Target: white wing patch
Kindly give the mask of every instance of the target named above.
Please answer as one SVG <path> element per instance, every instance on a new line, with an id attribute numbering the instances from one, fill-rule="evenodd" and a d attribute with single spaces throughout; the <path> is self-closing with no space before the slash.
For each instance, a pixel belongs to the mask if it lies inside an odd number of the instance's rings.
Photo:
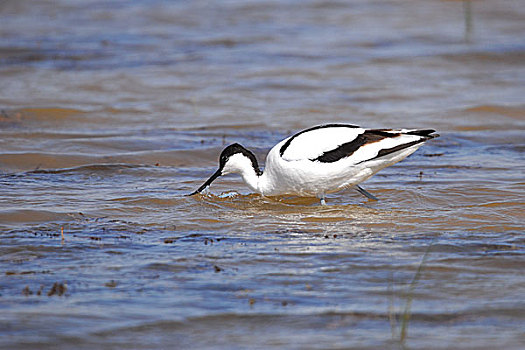
<path id="1" fill-rule="evenodd" d="M 282 155 L 282 159 L 289 161 L 305 160 L 308 159 L 310 160 L 315 159 L 326 152 L 336 149 L 343 144 L 353 141 L 359 135 L 364 133 L 365 129 L 352 127 L 326 127 L 305 132 L 296 136 L 292 136 L 292 140 Z M 283 141 L 283 144 L 287 142 L 290 138 Z"/>

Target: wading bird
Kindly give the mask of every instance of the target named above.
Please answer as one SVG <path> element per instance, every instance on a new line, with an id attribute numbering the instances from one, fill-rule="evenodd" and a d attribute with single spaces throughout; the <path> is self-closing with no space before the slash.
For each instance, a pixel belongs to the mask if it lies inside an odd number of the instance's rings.
<path id="1" fill-rule="evenodd" d="M 427 141 L 438 136 L 433 129 L 365 129 L 354 125 L 344 124 L 327 124 L 311 127 L 281 141 L 270 150 L 267 156 L 264 172 L 260 170 L 256 157 L 253 153 L 238 143 L 231 144 L 222 151 L 219 160 L 219 168 L 206 182 L 190 195 L 194 195 L 203 191 L 219 176 L 238 172 L 250 189 L 265 196 L 292 195 L 308 197 L 313 196 L 319 198 L 322 205 L 326 204 L 324 196 L 353 186 L 361 193 L 371 199 L 378 199 L 358 185 L 382 169 L 402 160 L 414 152 Z"/>

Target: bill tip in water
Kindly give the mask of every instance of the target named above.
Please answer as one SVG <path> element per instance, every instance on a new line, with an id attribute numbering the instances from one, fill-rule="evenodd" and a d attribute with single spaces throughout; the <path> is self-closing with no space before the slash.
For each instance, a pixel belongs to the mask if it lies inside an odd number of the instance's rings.
<path id="1" fill-rule="evenodd" d="M 209 190 L 209 186 L 207 186 L 203 188 L 200 188 L 191 193 L 190 193 L 185 196 L 194 196 L 194 195 L 202 193 L 203 194 L 207 194 Z"/>
<path id="2" fill-rule="evenodd" d="M 189 196 L 196 195 L 194 194 L 205 192 L 203 193 L 207 193 L 209 187 L 213 181 L 217 178 L 222 175 L 222 168 L 220 168 L 207 180 L 195 191 L 188 195 Z"/>

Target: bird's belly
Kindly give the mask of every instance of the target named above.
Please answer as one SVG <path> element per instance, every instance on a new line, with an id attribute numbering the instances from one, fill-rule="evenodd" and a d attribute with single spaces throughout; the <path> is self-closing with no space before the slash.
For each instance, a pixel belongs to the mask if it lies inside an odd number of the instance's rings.
<path id="1" fill-rule="evenodd" d="M 287 162 L 267 170 L 272 180 L 272 186 L 268 187 L 267 191 L 263 191 L 263 195 L 279 195 L 286 194 L 302 196 L 321 196 L 325 194 L 336 192 L 340 190 L 357 184 L 369 178 L 374 173 L 369 169 L 362 167 L 348 167 L 344 168 L 331 165 L 319 164 L 314 163 L 308 164 L 304 164 L 304 162 Z"/>

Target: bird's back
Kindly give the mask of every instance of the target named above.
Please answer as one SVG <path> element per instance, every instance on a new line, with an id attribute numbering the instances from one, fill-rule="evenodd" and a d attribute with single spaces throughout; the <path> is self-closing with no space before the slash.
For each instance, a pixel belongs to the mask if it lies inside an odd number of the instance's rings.
<path id="1" fill-rule="evenodd" d="M 261 184 L 261 193 L 268 195 L 291 194 L 307 196 L 311 195 L 318 196 L 358 184 L 382 169 L 402 160 L 414 152 L 426 141 L 438 135 L 431 135 L 434 130 L 425 130 L 403 129 L 396 130 L 384 129 L 364 129 L 353 125 L 339 124 L 327 124 L 304 130 L 280 142 L 270 150 L 266 160 L 266 165 Z"/>

